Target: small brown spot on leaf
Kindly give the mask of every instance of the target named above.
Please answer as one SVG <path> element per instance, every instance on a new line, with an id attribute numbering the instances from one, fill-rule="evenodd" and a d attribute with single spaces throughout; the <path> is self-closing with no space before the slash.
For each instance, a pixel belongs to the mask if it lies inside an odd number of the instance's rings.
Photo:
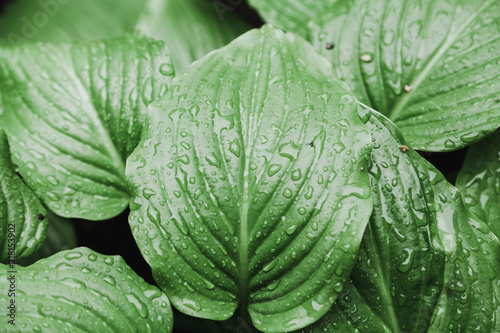
<path id="1" fill-rule="evenodd" d="M 360 170 L 363 171 L 364 171 L 364 167 L 361 167 Z"/>
<path id="2" fill-rule="evenodd" d="M 414 88 L 408 85 L 405 85 L 404 87 L 404 91 L 408 93 L 409 92 Z"/>
<path id="3" fill-rule="evenodd" d="M 326 49 L 330 50 L 334 48 L 334 44 L 330 42 L 328 44 L 327 42 Z"/>
<path id="4" fill-rule="evenodd" d="M 399 148 L 401 148 L 402 152 L 407 152 L 409 150 L 408 146 L 404 145 L 403 145 Z"/>
<path id="5" fill-rule="evenodd" d="M 308 143 L 309 146 L 314 147 L 315 145 L 313 140 L 311 143 Z"/>
<path id="6" fill-rule="evenodd" d="M 45 219 L 45 216 L 42 214 L 38 214 L 38 219 L 41 220 Z"/>

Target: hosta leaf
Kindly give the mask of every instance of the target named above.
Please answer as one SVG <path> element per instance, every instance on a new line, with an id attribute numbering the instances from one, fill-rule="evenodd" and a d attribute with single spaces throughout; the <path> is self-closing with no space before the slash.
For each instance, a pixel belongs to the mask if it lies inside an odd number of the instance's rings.
<path id="1" fill-rule="evenodd" d="M 48 210 L 47 216 L 49 223 L 45 240 L 38 250 L 28 257 L 22 260 L 18 260 L 17 263 L 23 266 L 27 266 L 41 259 L 43 259 L 62 251 L 76 248 L 78 244 L 75 228 L 71 220 L 60 217 L 49 211 Z"/>
<path id="2" fill-rule="evenodd" d="M 0 45 L 15 45 L 26 42 L 39 41 L 48 42 L 94 40 L 119 36 L 137 29 L 149 36 L 166 42 L 178 74 L 184 72 L 188 65 L 213 50 L 223 46 L 250 28 L 247 23 L 232 13 L 229 9 L 221 10 L 217 5 L 217 1 L 195 0 L 121 0 L 118 6 L 115 0 L 23 0 L 12 3 L 0 17 Z"/>
<path id="3" fill-rule="evenodd" d="M 229 12 L 219 12 L 214 1 L 198 0 L 150 0 L 139 20 L 136 28 L 151 37 L 165 41 L 171 53 L 177 75 L 184 72 L 191 63 L 213 50 L 222 47 L 244 32 L 250 27 L 243 21 Z"/>
<path id="4" fill-rule="evenodd" d="M 0 81 L 2 120 L 10 140 L 14 158 L 26 182 L 50 209 L 61 216 L 91 219 L 106 219 L 117 215 L 127 206 L 129 197 L 124 174 L 125 160 L 138 143 L 145 118 L 146 107 L 151 101 L 164 95 L 173 76 L 173 66 L 162 42 L 157 42 L 131 34 L 117 39 L 73 44 L 30 44 L 0 51 Z"/>
<path id="5" fill-rule="evenodd" d="M 259 13 L 266 21 L 286 31 L 296 32 L 304 37 L 307 37 L 309 33 L 307 26 L 308 22 L 326 11 L 328 11 L 337 0 L 283 0 L 279 1 L 269 0 L 249 0 L 249 2 Z"/>
<path id="6" fill-rule="evenodd" d="M 120 36 L 133 30 L 146 0 L 121 0 L 118 6 L 116 0 L 87 0 L 83 1 L 77 0 L 21 0 L 12 2 L 0 16 L 0 43 L 10 45 L 31 41 L 41 41 L 45 42 L 64 41 L 91 40 Z"/>
<path id="7" fill-rule="evenodd" d="M 4 265 L 0 265 L 0 278 L 3 290 L 8 290 L 11 282 L 15 284 L 15 297 L 9 297 L 6 292 L 0 294 L 1 304 L 10 304 L 11 299 L 15 300 L 16 309 L 14 325 L 1 323 L 6 332 L 75 332 L 97 332 L 101 333 L 114 332 L 172 332 L 172 312 L 168 298 L 156 287 L 149 285 L 130 268 L 120 256 L 104 256 L 86 248 L 77 249 L 61 252 L 47 259 L 41 260 L 25 268 L 20 267 L 14 272 Z M 9 281 L 13 274 L 15 280 Z"/>
<path id="8" fill-rule="evenodd" d="M 457 2 L 434 0 L 416 2 L 411 0 L 395 1 L 390 0 L 286 1 L 251 0 L 253 4 L 265 19 L 287 30 L 296 31 L 310 38 L 318 50 L 332 62 L 339 77 L 345 80 L 360 100 L 389 116 L 403 131 L 408 141 L 421 150 L 442 151 L 454 150 L 478 141 L 500 126 L 500 99 L 496 98 L 500 81 L 500 59 L 497 55 L 500 48 L 500 2 L 493 0 L 468 1 L 462 0 Z M 305 24 L 311 20 L 308 31 Z"/>
<path id="9" fill-rule="evenodd" d="M 38 249 L 42 244 L 46 236 L 47 230 L 47 224 L 46 211 L 34 194 L 23 182 L 16 173 L 13 165 L 11 159 L 8 142 L 4 133 L 0 128 L 0 262 L 3 263 L 15 264 L 16 261 L 24 258 L 30 255 Z"/>
<path id="10" fill-rule="evenodd" d="M 500 243 L 485 225 L 467 211 L 457 190 L 431 165 L 412 150 L 404 151 L 407 147 L 400 132 L 383 116 L 372 111 L 368 116 L 367 124 L 371 130 L 374 146 L 371 156 L 370 178 L 374 200 L 374 210 L 360 248 L 358 261 L 351 274 L 351 281 L 347 283 L 336 303 L 322 319 L 302 332 L 466 332 L 475 331 L 488 332 L 497 331 L 499 311 L 498 306 L 500 268 L 499 263 Z"/>
<path id="11" fill-rule="evenodd" d="M 334 301 L 353 265 L 362 235 L 371 211 L 371 202 L 366 165 L 371 140 L 357 113 L 354 97 L 340 82 L 332 81 L 323 73 L 330 65 L 315 53 L 304 39 L 267 27 L 243 35 L 227 47 L 211 53 L 193 64 L 183 76 L 175 79 L 168 96 L 152 105 L 151 116 L 140 144 L 127 162 L 127 173 L 132 193 L 130 222 L 134 235 L 160 286 L 178 309 L 189 315 L 216 320 L 228 319 L 240 304 L 244 312 L 247 308 L 257 328 L 266 331 L 288 331 L 305 326 L 320 318 Z"/>
<path id="12" fill-rule="evenodd" d="M 497 97 L 500 86 L 500 2 L 495 0 L 455 1 L 427 0 L 423 1 L 361 0 L 340 0 L 324 15 L 318 17 L 311 32 L 314 44 L 333 64 L 339 77 L 346 81 L 359 100 L 382 112 L 395 122 L 404 134 L 407 141 L 420 150 L 441 151 L 455 150 L 477 141 L 500 126 L 500 101 Z M 333 48 L 327 48 L 327 43 L 332 43 Z"/>
<path id="13" fill-rule="evenodd" d="M 493 232 L 500 238 L 500 129 L 479 143 L 472 146 L 468 150 L 464 164 L 457 178 L 456 185 L 464 194 L 465 202 L 471 212 L 487 223 Z"/>

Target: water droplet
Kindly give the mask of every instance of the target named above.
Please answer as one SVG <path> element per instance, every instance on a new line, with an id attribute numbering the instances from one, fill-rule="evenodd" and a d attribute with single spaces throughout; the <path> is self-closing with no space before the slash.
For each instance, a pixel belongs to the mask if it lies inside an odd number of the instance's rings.
<path id="1" fill-rule="evenodd" d="M 239 158 L 241 154 L 241 148 L 240 143 L 238 139 L 236 139 L 230 143 L 229 148 L 228 148 L 230 152 L 234 154 L 235 156 Z"/>
<path id="2" fill-rule="evenodd" d="M 104 277 L 103 280 L 107 283 L 113 286 L 116 285 L 116 279 L 115 281 L 114 277 L 108 275 Z"/>
<path id="3" fill-rule="evenodd" d="M 268 176 L 271 177 L 273 176 L 282 169 L 282 165 L 276 164 L 272 164 L 269 168 L 267 172 Z"/>
<path id="4" fill-rule="evenodd" d="M 166 76 L 170 76 L 174 74 L 174 69 L 171 63 L 165 63 L 161 65 L 160 66 L 159 70 L 162 75 Z"/>
<path id="5" fill-rule="evenodd" d="M 267 289 L 270 291 L 272 291 L 276 289 L 279 285 L 281 281 L 281 279 L 279 279 L 275 281 L 268 285 Z"/>
<path id="6" fill-rule="evenodd" d="M 301 170 L 299 169 L 295 169 L 297 170 L 292 171 L 291 175 L 291 179 L 294 181 L 297 181 L 301 179 L 302 173 L 301 175 Z"/>
<path id="7" fill-rule="evenodd" d="M 156 193 L 153 189 L 149 188 L 144 188 L 143 193 L 144 198 L 147 200 L 149 200 L 152 196 L 156 195 Z"/>
<path id="8" fill-rule="evenodd" d="M 447 148 L 455 148 L 456 146 L 455 142 L 454 142 L 450 139 L 449 139 L 444 142 L 444 146 Z"/>
<path id="9" fill-rule="evenodd" d="M 297 227 L 297 225 L 292 225 L 288 227 L 285 230 L 287 234 L 291 236 L 296 231 Z"/>
<path id="10" fill-rule="evenodd" d="M 403 273 L 407 273 L 410 269 L 412 267 L 413 261 L 413 249 L 405 249 L 403 250 L 405 253 L 405 260 L 398 266 L 398 270 Z"/>
<path id="11" fill-rule="evenodd" d="M 133 294 L 126 294 L 128 301 L 132 303 L 135 307 L 140 317 L 144 319 L 147 318 L 148 314 L 148 309 L 146 305 L 142 302 L 138 296 L 132 293 Z"/>
<path id="12" fill-rule="evenodd" d="M 82 254 L 79 252 L 69 252 L 64 255 L 65 259 L 70 260 L 74 260 L 78 259 L 82 257 Z"/>

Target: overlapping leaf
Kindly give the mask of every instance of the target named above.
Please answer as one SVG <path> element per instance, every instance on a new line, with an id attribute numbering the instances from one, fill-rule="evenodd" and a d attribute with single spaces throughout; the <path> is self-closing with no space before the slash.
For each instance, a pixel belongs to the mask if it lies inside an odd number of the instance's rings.
<path id="1" fill-rule="evenodd" d="M 147 332 L 171 332 L 173 324 L 171 307 L 168 298 L 156 287 L 149 285 L 130 268 L 121 257 L 100 255 L 87 248 L 80 248 L 61 252 L 47 259 L 43 259 L 26 268 L 18 267 L 15 272 L 4 265 L 0 265 L 0 284 L 3 290 L 9 290 L 11 281 L 15 290 L 15 296 L 10 296 L 5 292 L 0 294 L 1 304 L 10 304 L 11 300 L 15 301 L 16 308 L 14 325 L 6 323 L 13 318 L 5 317 L 2 326 L 5 332 L 76 332 L 97 332 L 101 333 L 114 332 L 128 333 Z"/>
<path id="2" fill-rule="evenodd" d="M 4 133 L 0 128 L 0 262 L 3 263 L 15 264 L 16 261 L 24 258 L 30 255 L 38 249 L 42 244 L 46 236 L 47 230 L 47 224 L 46 211 L 34 194 L 23 182 L 16 173 L 13 165 L 11 159 L 8 142 Z"/>
<path id="3" fill-rule="evenodd" d="M 130 35 L 110 40 L 72 44 L 29 44 L 0 51 L 0 108 L 3 112 L 1 119 L 10 140 L 14 158 L 26 182 L 50 209 L 62 216 L 91 219 L 106 219 L 117 215 L 127 206 L 129 197 L 125 179 L 125 159 L 138 143 L 145 118 L 146 108 L 151 101 L 164 95 L 173 76 L 173 67 L 163 43 L 154 41 L 135 35 Z"/>
<path id="4" fill-rule="evenodd" d="M 60 217 L 49 211 L 47 213 L 48 222 L 49 221 L 45 240 L 37 251 L 25 258 L 16 262 L 20 265 L 25 266 L 30 265 L 39 260 L 47 258 L 61 251 L 70 250 L 76 248 L 78 244 L 75 228 L 71 220 Z"/>
<path id="5" fill-rule="evenodd" d="M 118 3 L 114 0 L 46 0 L 42 1 L 36 0 L 23 0 L 21 1 L 12 1 L 0 17 L 0 44 L 13 46 L 21 43 L 37 41 L 47 42 L 64 41 L 94 40 L 119 36 L 132 31 L 147 0 L 122 0 Z"/>
<path id="6" fill-rule="evenodd" d="M 469 148 L 464 164 L 457 178 L 457 187 L 461 190 L 464 195 L 465 202 L 470 211 L 483 221 L 485 221 L 496 235 L 500 238 L 500 129 L 479 143 L 474 145 Z"/>
<path id="7" fill-rule="evenodd" d="M 249 3 L 258 10 L 262 17 L 268 22 L 286 31 L 296 32 L 304 37 L 309 36 L 309 31 L 307 24 L 313 19 L 329 10 L 337 0 L 283 0 L 279 1 L 269 0 L 249 0 Z"/>
<path id="8" fill-rule="evenodd" d="M 21 43 L 37 41 L 48 42 L 94 40 L 117 37 L 137 29 L 149 36 L 166 42 L 178 74 L 184 72 L 188 65 L 213 50 L 223 46 L 250 28 L 247 24 L 228 9 L 224 11 L 218 10 L 217 2 L 204 0 L 122 0 L 118 2 L 114 0 L 41 0 L 24 0 L 12 2 L 0 17 L 0 45 L 17 45 Z"/>
<path id="9" fill-rule="evenodd" d="M 132 193 L 130 223 L 139 247 L 152 268 L 156 280 L 178 309 L 189 315 L 217 320 L 228 319 L 238 306 L 249 312 L 256 326 L 263 331 L 282 332 L 303 327 L 319 319 L 333 303 L 350 272 L 371 210 L 371 200 L 366 165 L 370 147 L 370 138 L 365 126 L 360 121 L 354 96 L 342 85 L 324 74 L 325 69 L 330 69 L 329 63 L 317 55 L 303 39 L 266 27 L 245 34 L 227 47 L 210 54 L 190 67 L 185 75 L 175 79 L 168 96 L 152 105 L 151 116 L 140 144 L 127 162 L 127 173 Z"/>
<path id="10" fill-rule="evenodd" d="M 309 4 L 316 16 L 310 25 L 309 37 L 319 51 L 331 61 L 336 70 L 336 75 L 347 83 L 360 101 L 383 113 L 395 122 L 403 132 L 407 141 L 420 150 L 437 151 L 448 151 L 458 149 L 480 140 L 500 126 L 500 101 L 497 97 L 500 86 L 500 4 L 497 0 L 458 1 L 426 0 L 422 1 L 362 0 L 340 0 L 326 8 L 324 1 L 316 0 Z M 303 18 L 310 19 L 310 14 L 299 18 L 292 17 L 285 11 L 276 11 L 278 1 L 254 0 L 263 16 L 273 22 L 281 23 L 291 20 L 283 27 L 294 30 L 295 25 L 305 27 Z"/>
<path id="11" fill-rule="evenodd" d="M 334 307 L 318 322 L 302 332 L 466 332 L 473 331 L 490 332 L 497 331 L 500 312 L 498 306 L 500 268 L 499 264 L 500 244 L 484 223 L 479 221 L 467 211 L 457 190 L 447 182 L 437 170 L 412 150 L 404 151 L 406 146 L 401 134 L 386 118 L 372 111 L 368 116 L 368 124 L 375 142 L 371 157 L 370 177 L 374 199 L 374 211 L 361 245 L 358 261 L 351 275 L 351 281 L 345 286 Z"/>
<path id="12" fill-rule="evenodd" d="M 165 41 L 171 53 L 177 75 L 183 73 L 191 63 L 212 51 L 225 45 L 241 34 L 250 29 L 248 25 L 229 11 L 219 12 L 215 2 L 203 0 L 150 0 L 143 12 L 136 26 L 140 31 L 151 37 Z"/>

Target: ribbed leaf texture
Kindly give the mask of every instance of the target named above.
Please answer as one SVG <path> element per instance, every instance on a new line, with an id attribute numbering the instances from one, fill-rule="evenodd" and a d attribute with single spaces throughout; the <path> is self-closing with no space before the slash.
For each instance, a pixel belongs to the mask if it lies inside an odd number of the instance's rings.
<path id="1" fill-rule="evenodd" d="M 247 309 L 258 329 L 270 332 L 283 332 L 303 327 L 319 319 L 334 302 L 352 268 L 372 206 L 366 164 L 371 145 L 368 131 L 359 118 L 354 97 L 341 83 L 332 80 L 323 72 L 331 70 L 329 63 L 317 55 L 303 39 L 267 26 L 244 35 L 226 47 L 211 53 L 192 65 L 184 75 L 175 79 L 168 96 L 152 105 L 151 114 L 142 141 L 128 160 L 127 173 L 132 193 L 130 224 L 139 247 L 152 268 L 156 281 L 179 310 L 189 315 L 216 320 L 229 319 L 238 306 L 244 313 Z"/>
<path id="2" fill-rule="evenodd" d="M 38 332 L 70 332 L 75 333 L 92 332 L 107 333 L 172 332 L 173 322 L 172 310 L 168 298 L 156 287 L 149 285 L 130 268 L 120 256 L 104 256 L 86 248 L 78 248 L 73 250 L 60 252 L 50 258 L 41 260 L 26 268 L 18 267 L 14 272 L 5 265 L 0 265 L 0 286 L 6 291 L 13 288 L 16 296 L 8 296 L 7 292 L 0 293 L 0 302 L 4 305 L 11 304 L 11 300 L 15 300 L 16 309 L 14 325 L 5 323 L 13 319 L 4 315 L 3 332 L 29 333 Z"/>
<path id="3" fill-rule="evenodd" d="M 15 168 L 11 161 L 11 157 L 8 143 L 4 132 L 0 128 L 0 263 L 15 265 L 16 261 L 27 257 L 36 251 L 43 244 L 47 231 L 47 214 L 45 209 L 32 191 L 27 187 L 16 173 Z"/>
<path id="4" fill-rule="evenodd" d="M 154 100 L 165 95 L 174 74 L 173 67 L 163 42 L 159 42 L 135 35 L 129 35 L 116 39 L 68 44 L 28 44 L 0 51 L 0 115 L 13 150 L 13 158 L 26 182 L 50 209 L 61 216 L 94 220 L 111 218 L 123 211 L 128 204 L 129 196 L 125 178 L 125 160 L 137 144 L 144 124 L 147 106 Z"/>

